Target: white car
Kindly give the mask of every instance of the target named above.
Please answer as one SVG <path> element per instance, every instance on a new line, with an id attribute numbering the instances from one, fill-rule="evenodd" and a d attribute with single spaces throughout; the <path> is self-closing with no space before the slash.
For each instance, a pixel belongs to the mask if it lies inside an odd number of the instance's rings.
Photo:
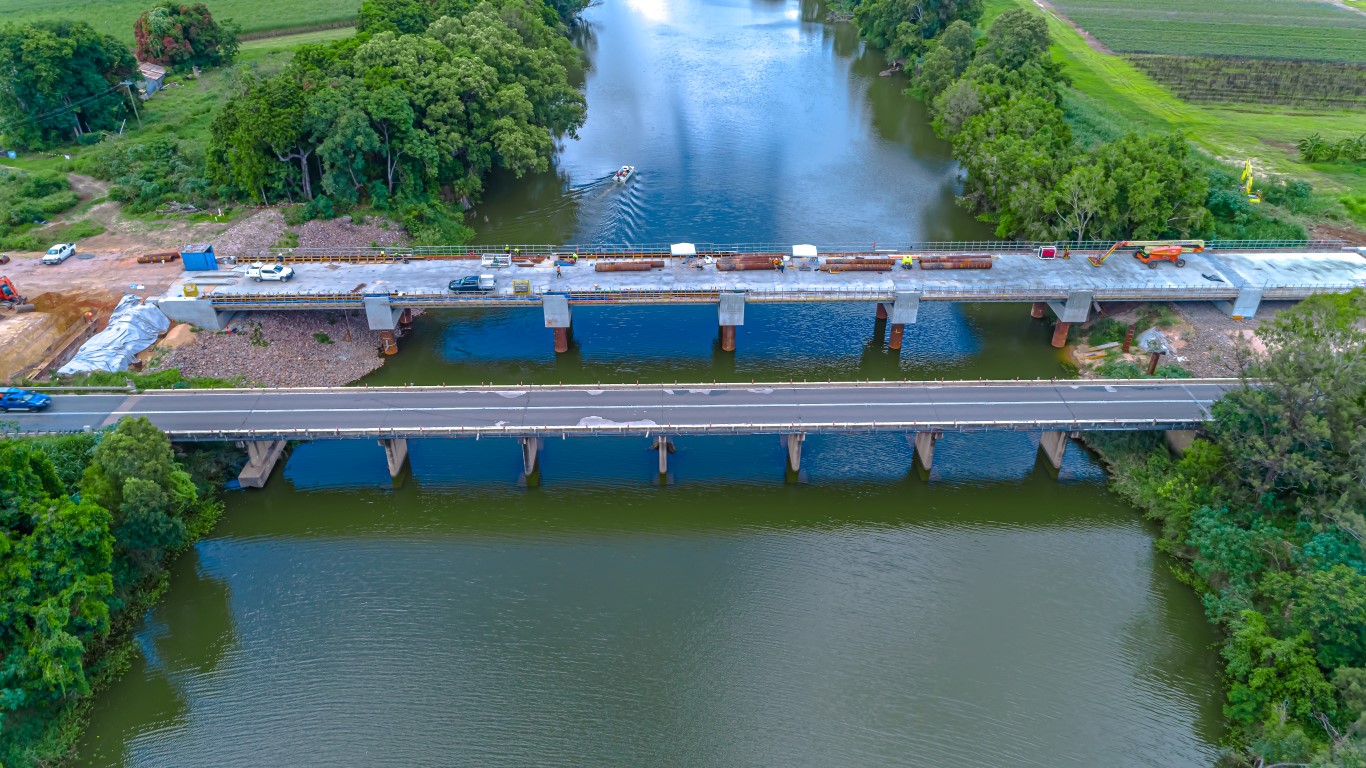
<path id="1" fill-rule="evenodd" d="M 292 268 L 281 264 L 265 265 L 259 261 L 250 265 L 247 271 L 247 276 L 258 282 L 265 280 L 287 282 L 296 274 Z"/>
<path id="2" fill-rule="evenodd" d="M 74 243 L 66 243 L 52 246 L 42 258 L 40 263 L 47 264 L 60 264 L 75 253 L 76 248 Z"/>

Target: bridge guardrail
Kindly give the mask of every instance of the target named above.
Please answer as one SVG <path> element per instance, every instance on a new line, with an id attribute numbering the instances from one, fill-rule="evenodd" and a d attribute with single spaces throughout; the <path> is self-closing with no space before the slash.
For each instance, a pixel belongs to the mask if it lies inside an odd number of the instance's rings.
<path id="1" fill-rule="evenodd" d="M 330 248 L 265 248 L 248 250 L 245 258 L 266 260 L 287 257 L 292 260 L 311 261 L 333 258 L 353 259 L 363 263 L 402 260 L 405 255 L 411 258 L 475 258 L 485 255 L 504 255 L 543 256 L 576 254 L 584 257 L 653 258 L 671 253 L 671 243 L 607 243 L 527 244 L 508 243 L 464 246 L 363 247 L 342 249 Z M 1052 246 L 1077 252 L 1104 251 L 1114 245 L 1116 241 L 982 241 L 867 241 L 859 243 L 816 244 L 818 252 L 824 255 L 847 254 L 880 254 L 910 252 L 991 251 L 1028 253 L 1039 247 Z M 1242 250 L 1279 250 L 1338 249 L 1348 245 L 1346 241 L 1333 239 L 1309 240 L 1258 239 L 1250 240 L 1207 241 L 1207 250 L 1237 251 Z M 714 255 L 736 253 L 790 253 L 794 243 L 722 243 L 700 242 L 692 244 L 699 255 Z"/>

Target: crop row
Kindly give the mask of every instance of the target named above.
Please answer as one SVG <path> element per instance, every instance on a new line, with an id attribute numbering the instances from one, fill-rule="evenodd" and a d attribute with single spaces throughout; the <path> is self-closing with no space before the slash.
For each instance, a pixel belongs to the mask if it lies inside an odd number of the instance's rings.
<path id="1" fill-rule="evenodd" d="M 1241 58 L 1155 55 L 1133 55 L 1128 58 L 1143 71 L 1183 99 L 1200 102 L 1257 103 L 1325 108 L 1366 108 L 1366 65 L 1316 61 L 1293 61 Z"/>
<path id="2" fill-rule="evenodd" d="M 1281 59 L 1303 59 L 1366 62 L 1366 15 L 1312 0 L 1203 0 L 1199 4 L 1173 0 L 1058 0 L 1057 5 L 1065 14 L 1107 46 L 1119 52 L 1191 55 L 1223 55 Z"/>

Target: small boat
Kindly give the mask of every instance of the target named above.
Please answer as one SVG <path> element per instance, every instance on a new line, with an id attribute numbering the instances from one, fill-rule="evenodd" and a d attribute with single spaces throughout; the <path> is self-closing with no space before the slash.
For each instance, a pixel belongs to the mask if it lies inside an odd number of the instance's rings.
<path id="1" fill-rule="evenodd" d="M 623 183 L 631 179 L 635 173 L 635 167 L 630 165 L 625 165 L 613 174 L 613 180 L 619 183 Z"/>

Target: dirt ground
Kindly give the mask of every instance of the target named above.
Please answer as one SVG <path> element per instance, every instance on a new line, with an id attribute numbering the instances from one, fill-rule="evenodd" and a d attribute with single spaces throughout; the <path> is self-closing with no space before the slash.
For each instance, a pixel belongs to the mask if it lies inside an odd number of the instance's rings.
<path id="1" fill-rule="evenodd" d="M 347 215 L 331 221 L 312 221 L 295 228 L 288 227 L 279 209 L 258 209 L 233 222 L 196 222 L 173 217 L 154 219 L 125 216 L 116 201 L 103 201 L 83 211 L 53 218 L 54 222 L 35 232 L 86 218 L 105 226 L 106 232 L 77 242 L 77 254 L 59 265 L 42 265 L 42 252 L 9 252 L 12 261 L 0 268 L 0 274 L 11 279 L 20 295 L 36 305 L 36 311 L 24 315 L 0 311 L 0 342 L 6 352 L 0 360 L 0 382 L 40 361 L 48 351 L 48 343 L 60 338 L 88 310 L 106 317 L 122 296 L 129 293 L 145 298 L 162 295 L 183 272 L 181 263 L 137 264 L 136 257 L 147 252 L 178 249 L 188 242 L 210 242 L 221 257 L 247 258 L 257 249 L 275 247 L 290 229 L 297 235 L 298 247 L 352 248 L 405 243 L 406 234 L 401 227 L 372 221 L 356 226 Z M 86 176 L 70 174 L 70 183 L 84 204 L 107 195 L 109 184 Z M 228 371 L 197 370 L 193 375 L 237 375 Z M 294 343 L 282 337 L 282 344 Z"/>
<path id="2" fill-rule="evenodd" d="M 1178 365 L 1198 377 L 1234 377 L 1240 374 L 1237 351 L 1242 345 L 1255 354 L 1265 353 L 1265 347 L 1255 333 L 1260 325 L 1297 302 L 1269 301 L 1262 303 L 1255 319 L 1235 320 L 1209 302 L 1186 302 L 1162 304 L 1173 323 L 1161 329 L 1174 348 L 1174 353 L 1162 357 L 1158 363 Z M 1102 318 L 1096 318 L 1083 329 L 1083 342 L 1068 352 L 1079 366 L 1082 378 L 1097 378 L 1095 367 L 1106 359 L 1084 360 L 1089 348 L 1084 341 L 1086 329 Z M 1146 304 L 1133 304 L 1103 315 L 1125 324 L 1135 323 Z M 1124 359 L 1146 369 L 1150 356 L 1135 346 L 1127 356 L 1114 349 L 1111 359 Z"/>

